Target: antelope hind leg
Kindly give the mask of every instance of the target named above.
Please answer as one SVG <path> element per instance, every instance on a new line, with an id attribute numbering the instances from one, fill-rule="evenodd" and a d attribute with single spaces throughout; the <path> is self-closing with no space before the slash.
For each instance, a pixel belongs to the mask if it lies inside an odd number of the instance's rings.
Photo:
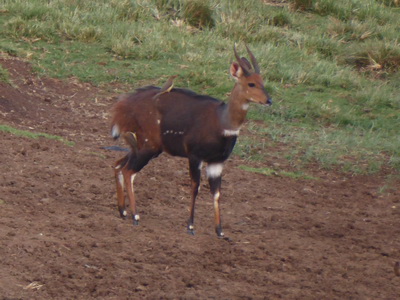
<path id="1" fill-rule="evenodd" d="M 115 175 L 116 184 L 117 198 L 117 202 L 118 210 L 120 214 L 121 218 L 125 219 L 127 215 L 125 203 L 125 198 L 124 191 L 125 187 L 124 176 L 122 170 L 122 169 L 125 165 L 127 161 L 128 156 L 126 156 L 119 161 L 118 160 L 114 169 Z"/>

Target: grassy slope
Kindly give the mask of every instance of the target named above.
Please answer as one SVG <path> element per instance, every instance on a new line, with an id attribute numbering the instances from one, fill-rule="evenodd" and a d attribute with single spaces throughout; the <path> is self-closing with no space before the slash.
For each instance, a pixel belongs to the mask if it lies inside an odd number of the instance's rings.
<path id="1" fill-rule="evenodd" d="M 232 49 L 234 41 L 239 42 L 240 49 L 244 51 L 243 42 L 248 43 L 259 61 L 268 87 L 275 100 L 273 108 L 265 110 L 255 106 L 250 112 L 249 119 L 265 121 L 265 126 L 260 126 L 260 122 L 251 121 L 249 127 L 258 138 L 242 138 L 234 153 L 244 157 L 261 160 L 269 153 L 268 149 L 274 143 L 284 144 L 286 150 L 280 154 L 295 164 L 316 160 L 325 166 L 339 165 L 352 172 L 374 172 L 387 164 L 400 170 L 400 98 L 399 87 L 400 45 L 398 41 L 398 30 L 400 26 L 400 9 L 389 5 L 391 1 L 365 0 L 313 0 L 306 11 L 292 10 L 301 1 L 282 1 L 282 6 L 265 5 L 269 1 L 247 0 L 226 1 L 140 0 L 63 0 L 44 1 L 2 0 L 0 10 L 0 51 L 30 59 L 40 74 L 63 78 L 72 76 L 104 86 L 111 82 L 124 83 L 133 88 L 145 83 L 162 84 L 171 74 L 179 74 L 176 85 L 225 99 L 233 84 L 228 75 L 229 63 L 233 60 Z M 286 2 L 292 2 L 292 9 Z"/>

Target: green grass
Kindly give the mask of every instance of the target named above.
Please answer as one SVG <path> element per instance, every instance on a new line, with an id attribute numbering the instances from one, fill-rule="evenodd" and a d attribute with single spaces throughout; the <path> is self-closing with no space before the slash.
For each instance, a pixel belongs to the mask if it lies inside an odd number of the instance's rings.
<path id="1" fill-rule="evenodd" d="M 241 139 L 235 153 L 241 156 L 262 161 L 268 154 L 269 147 L 277 144 L 286 146 L 280 156 L 295 164 L 306 165 L 307 162 L 316 161 L 326 168 L 340 166 L 343 170 L 353 172 L 377 172 L 385 165 L 400 171 L 400 140 L 398 132 L 400 125 L 400 46 L 398 35 L 400 24 L 400 10 L 395 0 L 300 0 L 280 1 L 291 5 L 272 6 L 258 0 L 206 1 L 172 0 L 50 0 L 3 0 L 0 4 L 0 51 L 30 59 L 39 75 L 63 78 L 73 77 L 105 87 L 114 81 L 132 89 L 144 84 L 161 84 L 171 75 L 177 74 L 176 86 L 185 87 L 225 100 L 234 83 L 228 74 L 229 65 L 233 58 L 233 42 L 239 42 L 239 50 L 244 53 L 244 42 L 248 43 L 259 61 L 267 87 L 274 99 L 274 105 L 268 110 L 252 107 L 248 118 L 260 121 L 250 129 L 255 136 L 249 140 Z"/>
<path id="2" fill-rule="evenodd" d="M 0 82 L 2 82 L 9 83 L 10 81 L 9 73 L 8 73 L 7 69 L 4 69 L 0 64 Z"/>
<path id="3" fill-rule="evenodd" d="M 12 134 L 18 136 L 20 136 L 32 139 L 45 138 L 47 139 L 59 141 L 70 147 L 75 145 L 75 143 L 71 141 L 69 141 L 59 136 L 48 134 L 46 133 L 34 132 L 23 130 L 17 129 L 7 125 L 1 125 L 0 123 L 0 131 Z"/>
<path id="4" fill-rule="evenodd" d="M 259 168 L 251 167 L 244 165 L 240 165 L 239 168 L 246 171 L 261 174 L 267 176 L 276 176 L 287 177 L 295 179 L 317 180 L 318 180 L 318 178 L 305 174 L 302 172 L 298 172 L 278 171 L 267 167 Z"/>

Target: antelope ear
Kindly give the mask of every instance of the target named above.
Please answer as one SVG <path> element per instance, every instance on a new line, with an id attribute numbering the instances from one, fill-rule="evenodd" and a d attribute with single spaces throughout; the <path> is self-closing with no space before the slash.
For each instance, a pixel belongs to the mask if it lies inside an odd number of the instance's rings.
<path id="1" fill-rule="evenodd" d="M 234 62 L 231 65 L 230 69 L 230 73 L 234 78 L 236 81 L 241 77 L 243 76 L 243 70 L 238 63 Z"/>

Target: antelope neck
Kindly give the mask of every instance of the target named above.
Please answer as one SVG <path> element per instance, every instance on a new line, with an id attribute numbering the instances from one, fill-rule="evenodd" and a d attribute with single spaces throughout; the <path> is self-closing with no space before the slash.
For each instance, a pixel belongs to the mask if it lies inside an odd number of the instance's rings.
<path id="1" fill-rule="evenodd" d="M 245 120 L 247 114 L 248 102 L 244 97 L 240 97 L 239 94 L 238 88 L 235 84 L 234 90 L 233 88 L 228 104 L 226 106 L 222 116 L 222 124 L 224 129 L 232 131 L 238 131 Z"/>

